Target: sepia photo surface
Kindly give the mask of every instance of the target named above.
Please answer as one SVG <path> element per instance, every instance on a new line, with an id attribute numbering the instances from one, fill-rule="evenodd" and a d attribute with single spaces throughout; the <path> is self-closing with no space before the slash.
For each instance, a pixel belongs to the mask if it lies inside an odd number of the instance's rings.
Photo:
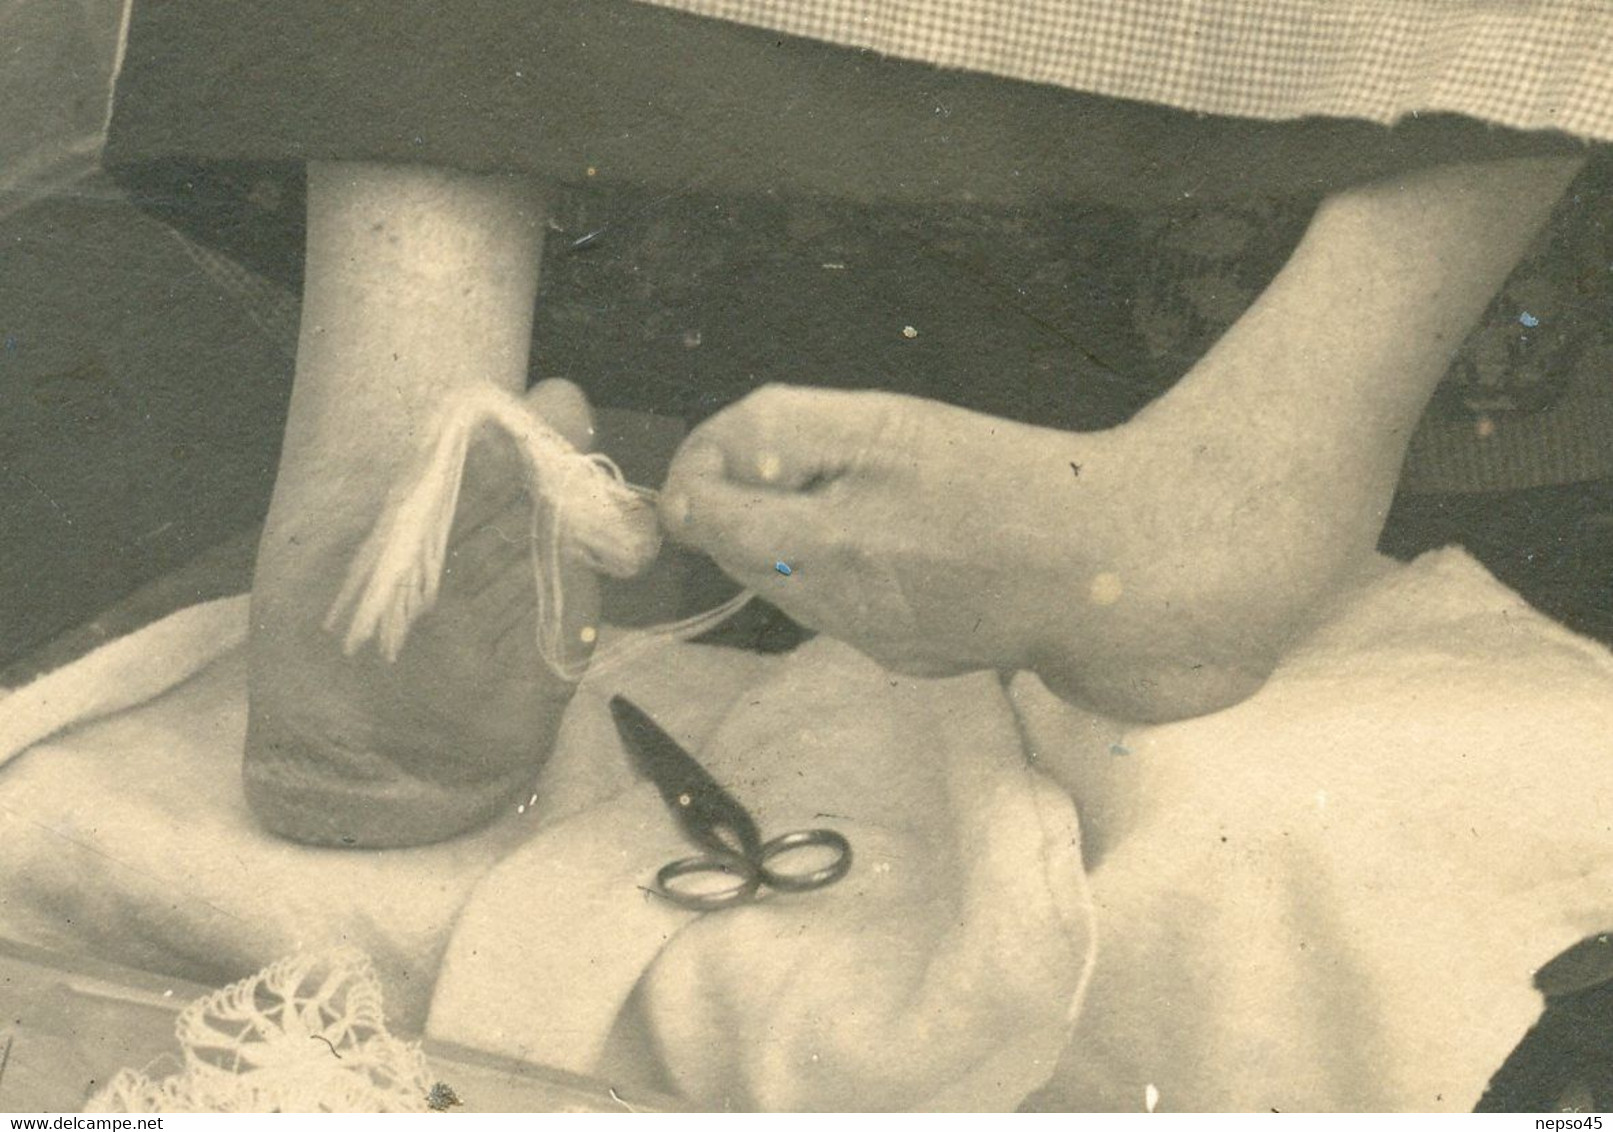
<path id="1" fill-rule="evenodd" d="M 1613 61 L 1613 3 L 1380 0 L 487 0 L 215 5 L 188 0 L 0 0 L 0 1111 L 1600 1111 L 1613 1092 Z"/>

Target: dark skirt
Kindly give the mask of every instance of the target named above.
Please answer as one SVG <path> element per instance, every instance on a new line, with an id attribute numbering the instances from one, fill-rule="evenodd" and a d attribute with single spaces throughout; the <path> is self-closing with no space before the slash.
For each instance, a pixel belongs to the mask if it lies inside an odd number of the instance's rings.
<path id="1" fill-rule="evenodd" d="M 1421 165 L 1471 158 L 1575 150 L 1580 144 L 1561 135 L 1516 133 L 1451 115 L 1413 118 L 1391 128 L 1342 118 L 1270 122 L 1215 117 L 903 61 L 623 0 L 479 0 L 473 5 L 427 0 L 302 0 L 234 5 L 208 0 L 136 0 L 107 151 L 111 167 L 154 192 L 158 183 L 140 176 L 153 165 L 254 166 L 325 160 L 372 160 L 530 173 L 562 184 L 623 183 L 672 193 L 785 194 L 888 202 L 1029 204 L 1071 199 L 1149 207 L 1192 194 L 1216 198 L 1321 195 L 1350 183 Z"/>
<path id="2" fill-rule="evenodd" d="M 315 159 L 396 162 L 529 174 L 561 187 L 536 364 L 577 378 L 600 400 L 696 419 L 769 378 L 897 388 L 1054 426 L 1097 427 L 1121 420 L 1171 382 L 1220 327 L 1192 325 L 1165 349 L 1137 337 L 1133 313 L 1173 250 L 1168 236 L 1205 209 L 1231 209 L 1241 226 L 1269 226 L 1232 264 L 1238 291 L 1255 294 L 1293 246 L 1309 204 L 1349 184 L 1444 162 L 1582 150 L 1564 134 L 1512 132 L 1458 116 L 1423 115 L 1392 126 L 1329 117 L 1277 122 L 1213 116 L 895 59 L 623 0 L 386 0 L 302 0 L 234 5 L 198 0 L 135 0 L 105 161 L 136 201 L 182 230 L 292 288 L 300 282 L 304 164 Z M 607 242 L 567 257 L 568 243 L 603 227 Z M 893 333 L 911 321 L 921 336 L 908 342 Z M 845 275 L 821 267 L 847 260 Z"/>

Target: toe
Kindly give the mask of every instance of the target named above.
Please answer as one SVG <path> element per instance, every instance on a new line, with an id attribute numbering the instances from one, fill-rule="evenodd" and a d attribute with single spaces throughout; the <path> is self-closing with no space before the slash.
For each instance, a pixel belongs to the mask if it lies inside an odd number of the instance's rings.
<path id="1" fill-rule="evenodd" d="M 526 404 L 581 451 L 590 451 L 594 447 L 595 433 L 593 413 L 586 397 L 578 386 L 564 379 L 550 379 L 538 383 L 529 390 L 526 396 Z"/>

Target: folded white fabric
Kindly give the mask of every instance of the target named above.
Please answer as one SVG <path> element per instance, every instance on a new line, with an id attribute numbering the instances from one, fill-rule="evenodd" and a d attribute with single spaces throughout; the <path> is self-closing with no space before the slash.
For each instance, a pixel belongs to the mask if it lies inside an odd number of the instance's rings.
<path id="1" fill-rule="evenodd" d="M 1091 880 L 1103 947 L 1084 1016 L 1054 1083 L 1037 1103 L 1052 1107 L 1141 1109 L 1152 1085 L 1164 1110 L 1467 1110 L 1542 1009 L 1532 973 L 1578 939 L 1613 928 L 1613 655 L 1538 615 L 1460 552 L 1446 551 L 1376 572 L 1340 598 L 1325 625 L 1290 656 L 1262 693 L 1230 711 L 1182 724 L 1128 730 L 1070 710 L 1026 679 L 1013 688 L 1038 762 L 1053 765 L 1090 812 Z"/>
<path id="2" fill-rule="evenodd" d="M 312 849 L 268 838 L 250 822 L 238 778 L 244 727 L 244 599 L 178 613 L 0 701 L 0 728 L 14 756 L 0 771 L 0 934 L 222 984 L 290 955 L 347 943 L 373 955 L 396 1030 L 419 1026 L 433 982 L 432 1035 L 622 1082 L 645 1073 L 709 1107 L 1011 1107 L 1052 1072 L 1089 964 L 1092 941 L 1074 808 L 1064 792 L 1025 766 L 1017 726 L 998 681 L 985 676 L 943 682 L 901 681 L 842 646 L 822 641 L 782 659 L 677 643 L 644 654 L 581 691 L 530 803 L 480 834 L 426 849 L 368 852 Z M 622 688 L 703 758 L 770 832 L 829 823 L 854 841 L 854 869 L 834 887 L 697 918 L 643 892 L 662 863 L 690 853 L 658 794 L 629 770 L 603 700 Z"/>
<path id="3" fill-rule="evenodd" d="M 368 951 L 386 981 L 389 1010 L 398 1021 L 419 1020 L 453 918 L 476 879 L 533 825 L 516 815 L 475 837 L 423 849 L 387 854 L 313 849 L 274 839 L 253 824 L 242 795 L 240 768 L 245 729 L 245 662 L 238 645 L 246 636 L 247 600 L 240 597 L 193 607 L 111 644 L 0 699 L 0 935 L 210 983 L 231 982 L 291 953 L 348 944 Z"/>
<path id="4" fill-rule="evenodd" d="M 1024 676 L 1005 695 L 992 677 L 905 681 L 827 641 L 777 659 L 681 644 L 582 688 L 533 805 L 476 837 L 425 850 L 351 854 L 280 844 L 254 830 L 240 797 L 243 602 L 193 609 L 0 700 L 0 755 L 34 744 L 0 770 L 0 932 L 223 983 L 291 952 L 346 942 L 374 953 L 401 1030 L 427 1016 L 436 1036 L 639 1085 L 649 1079 L 713 1107 L 1008 1107 L 1056 1072 L 1033 1103 L 1054 1108 L 1285 1109 L 1467 1109 L 1541 1009 L 1531 973 L 1576 940 L 1613 927 L 1613 656 L 1540 617 L 1458 552 L 1370 570 L 1252 700 L 1210 718 L 1130 729 L 1068 708 Z M 700 756 L 771 832 L 834 824 L 857 848 L 853 872 L 831 888 L 698 916 L 641 892 L 662 863 L 689 852 L 658 796 L 629 769 L 603 704 L 622 689 Z M 1101 943 L 1073 1035 L 1066 1014 L 1081 995 L 1094 928 Z M 41 729 L 89 719 L 36 743 Z"/>
<path id="5" fill-rule="evenodd" d="M 820 639 L 779 660 L 741 697 L 706 742 L 692 745 L 715 778 L 731 787 L 768 834 L 827 824 L 847 835 L 856 850 L 853 871 L 832 887 L 704 914 L 681 911 L 645 891 L 661 864 L 692 853 L 653 787 L 621 775 L 620 793 L 587 807 L 515 851 L 488 875 L 463 914 L 439 978 L 428 1033 L 617 1081 L 660 1082 L 707 1107 L 749 1109 L 1010 1109 L 1046 1079 L 1065 1042 L 1091 960 L 1092 938 L 1074 809 L 1062 790 L 1026 765 L 1017 723 L 995 676 L 929 681 L 896 677 L 841 644 Z M 602 695 L 584 685 L 555 760 L 561 776 L 623 759 Z"/>

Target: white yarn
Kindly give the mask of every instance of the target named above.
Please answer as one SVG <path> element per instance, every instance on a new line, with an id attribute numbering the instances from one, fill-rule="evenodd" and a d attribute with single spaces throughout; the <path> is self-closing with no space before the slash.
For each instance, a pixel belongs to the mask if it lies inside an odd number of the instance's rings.
<path id="1" fill-rule="evenodd" d="M 413 624 L 436 604 L 467 454 L 478 427 L 485 423 L 498 427 L 512 440 L 525 466 L 533 502 L 531 534 L 540 657 L 558 676 L 576 682 L 588 671 L 610 667 L 652 643 L 698 635 L 732 615 L 751 598 L 745 592 L 707 613 L 635 634 L 592 659 L 564 634 L 563 561 L 574 557 L 594 570 L 624 579 L 643 572 L 658 554 L 661 542 L 653 490 L 628 483 L 614 462 L 606 455 L 580 452 L 518 397 L 492 386 L 477 386 L 452 394 L 440 408 L 431 448 L 414 473 L 393 492 L 379 521 L 360 549 L 324 624 L 334 632 L 347 620 L 343 650 L 351 656 L 373 638 L 383 656 L 395 662 Z"/>

